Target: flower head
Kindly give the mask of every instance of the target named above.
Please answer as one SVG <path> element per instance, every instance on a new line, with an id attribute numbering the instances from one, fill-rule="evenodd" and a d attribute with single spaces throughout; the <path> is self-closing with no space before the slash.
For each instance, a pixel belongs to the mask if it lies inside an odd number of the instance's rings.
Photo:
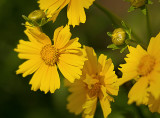
<path id="1" fill-rule="evenodd" d="M 72 26 L 79 25 L 81 23 L 85 23 L 86 19 L 86 17 L 85 13 L 84 8 L 88 9 L 93 3 L 94 0 L 40 0 L 38 1 L 40 9 L 45 10 L 43 11 L 47 11 L 47 16 L 52 18 L 50 19 L 54 21 L 55 21 L 59 13 L 64 7 L 68 5 L 67 12 L 67 16 L 69 20 L 69 25 L 74 25 Z"/>
<path id="2" fill-rule="evenodd" d="M 15 51 L 19 53 L 18 56 L 21 59 L 28 59 L 23 64 L 19 66 L 19 69 L 15 72 L 18 74 L 23 73 L 23 77 L 24 77 L 33 73 L 35 73 L 34 74 L 29 84 L 33 85 L 32 86 L 32 90 L 36 91 L 36 90 L 40 88 L 40 90 L 45 92 L 46 94 L 49 90 L 53 94 L 56 89 L 60 88 L 60 80 L 59 75 L 57 70 L 57 66 L 66 79 L 73 83 L 75 79 L 79 79 L 81 74 L 82 74 L 81 70 L 83 66 L 85 59 L 82 55 L 81 44 L 78 42 L 78 38 L 77 38 L 70 40 L 71 36 L 69 26 L 65 26 L 64 28 L 62 27 L 57 28 L 54 33 L 53 44 L 52 43 L 48 36 L 41 32 L 39 28 L 35 27 L 27 27 L 26 31 L 25 32 L 29 39 L 29 41 L 20 40 L 18 45 Z"/>
<path id="3" fill-rule="evenodd" d="M 97 57 L 93 49 L 89 47 L 84 47 L 84 48 L 86 52 L 86 57 L 89 59 L 84 63 L 83 73 L 81 77 L 81 79 L 74 81 L 76 82 L 72 84 L 68 84 L 70 93 L 72 94 L 68 97 L 68 102 L 67 109 L 71 112 L 78 114 L 82 112 L 83 112 L 83 117 L 88 118 L 88 117 L 93 118 L 98 100 L 99 100 L 102 108 L 103 112 L 105 118 L 110 114 L 111 110 L 110 105 L 110 101 L 114 101 L 113 97 L 110 96 L 113 95 L 117 95 L 118 93 L 119 88 L 116 83 L 117 81 L 117 77 L 115 74 L 114 70 L 114 66 L 111 60 L 111 59 L 106 60 L 107 58 L 108 57 L 102 54 L 99 56 L 98 63 L 97 61 Z"/>
<path id="4" fill-rule="evenodd" d="M 158 99 L 160 96 L 160 73 L 160 54 L 159 56 L 160 49 L 159 44 L 160 46 L 160 34 L 158 34 L 155 38 L 151 38 L 147 51 L 145 50 L 139 45 L 135 48 L 130 46 L 131 47 L 128 47 L 130 53 L 127 56 L 127 58 L 125 58 L 126 62 L 126 64 L 119 65 L 123 68 L 120 68 L 123 74 L 122 79 L 119 80 L 119 84 L 122 84 L 133 79 L 136 81 L 136 82 L 132 88 L 131 89 L 128 96 L 129 98 L 128 104 L 129 103 L 135 102 L 138 104 L 136 105 L 143 104 L 148 104 L 149 94 L 150 94 L 156 99 Z"/>

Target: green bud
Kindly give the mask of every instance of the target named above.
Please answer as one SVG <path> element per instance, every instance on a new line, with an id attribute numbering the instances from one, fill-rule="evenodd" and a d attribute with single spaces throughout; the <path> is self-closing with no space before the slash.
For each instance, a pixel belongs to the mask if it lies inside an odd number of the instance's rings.
<path id="1" fill-rule="evenodd" d="M 124 43 L 126 36 L 126 35 L 125 31 L 121 28 L 118 28 L 114 30 L 112 34 L 112 40 L 113 44 L 118 45 L 122 45 Z"/>
<path id="2" fill-rule="evenodd" d="M 28 15 L 28 18 L 29 20 L 38 22 L 42 20 L 43 18 L 47 18 L 46 17 L 45 13 L 41 10 L 36 10 L 32 12 Z"/>
<path id="3" fill-rule="evenodd" d="M 146 1 L 147 0 L 130 0 L 131 4 L 131 6 L 138 8 L 145 5 Z"/>

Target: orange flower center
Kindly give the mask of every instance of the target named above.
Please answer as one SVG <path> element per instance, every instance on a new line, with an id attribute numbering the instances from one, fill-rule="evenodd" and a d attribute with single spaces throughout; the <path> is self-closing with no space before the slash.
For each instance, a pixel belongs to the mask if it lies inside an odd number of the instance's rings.
<path id="1" fill-rule="evenodd" d="M 155 60 L 152 56 L 148 55 L 146 55 L 142 57 L 138 66 L 138 72 L 141 76 L 145 76 L 149 74 L 153 69 L 155 64 Z"/>
<path id="2" fill-rule="evenodd" d="M 99 94 L 100 89 L 100 85 L 101 84 L 97 83 L 93 85 L 92 86 L 91 90 L 90 88 L 88 92 L 89 97 L 97 96 L 98 92 Z"/>
<path id="3" fill-rule="evenodd" d="M 42 49 L 40 53 L 41 55 L 42 60 L 47 64 L 47 65 L 52 66 L 57 62 L 58 58 L 58 50 L 52 45 L 48 44 L 46 45 L 42 48 Z"/>

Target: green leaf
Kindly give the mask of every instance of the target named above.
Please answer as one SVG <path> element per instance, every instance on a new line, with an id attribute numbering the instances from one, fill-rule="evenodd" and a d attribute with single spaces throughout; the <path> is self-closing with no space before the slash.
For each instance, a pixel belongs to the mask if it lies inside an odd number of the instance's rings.
<path id="1" fill-rule="evenodd" d="M 132 6 L 128 9 L 128 12 L 131 12 L 135 10 L 136 8 Z"/>
<path id="2" fill-rule="evenodd" d="M 126 48 L 127 50 L 127 46 L 126 46 L 120 50 L 120 53 L 123 53 Z"/>
<path id="3" fill-rule="evenodd" d="M 22 15 L 22 18 L 27 21 L 31 21 L 28 19 L 29 18 L 24 15 Z"/>
<path id="4" fill-rule="evenodd" d="M 126 29 L 128 29 L 128 28 L 124 21 L 121 21 L 122 26 Z"/>
<path id="5" fill-rule="evenodd" d="M 154 3 L 150 0 L 148 0 L 148 4 L 152 4 Z M 159 1 L 160 3 L 160 0 Z"/>
<path id="6" fill-rule="evenodd" d="M 114 44 L 111 44 L 107 46 L 107 48 L 111 48 L 113 50 L 120 49 L 120 47 Z"/>
<path id="7" fill-rule="evenodd" d="M 111 32 L 107 32 L 107 35 L 110 37 L 112 37 L 112 33 Z"/>
<path id="8" fill-rule="evenodd" d="M 121 23 L 123 27 L 123 28 L 127 34 L 129 39 L 131 39 L 131 29 L 126 25 L 124 21 L 121 22 Z"/>
<path id="9" fill-rule="evenodd" d="M 143 8 L 141 8 L 142 13 L 145 15 L 147 14 L 147 11 L 145 7 Z"/>

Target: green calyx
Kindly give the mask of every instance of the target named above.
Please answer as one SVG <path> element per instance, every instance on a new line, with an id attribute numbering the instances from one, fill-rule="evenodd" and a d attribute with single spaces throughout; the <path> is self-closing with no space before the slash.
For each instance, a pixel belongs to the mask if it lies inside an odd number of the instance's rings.
<path id="1" fill-rule="evenodd" d="M 27 21 L 25 22 L 27 22 L 33 27 L 40 27 L 44 25 L 50 21 L 50 20 L 51 19 L 46 17 L 47 12 L 48 11 L 44 12 L 41 10 L 36 10 L 32 12 L 27 16 L 29 17 L 27 17 L 24 15 L 21 16 Z"/>

